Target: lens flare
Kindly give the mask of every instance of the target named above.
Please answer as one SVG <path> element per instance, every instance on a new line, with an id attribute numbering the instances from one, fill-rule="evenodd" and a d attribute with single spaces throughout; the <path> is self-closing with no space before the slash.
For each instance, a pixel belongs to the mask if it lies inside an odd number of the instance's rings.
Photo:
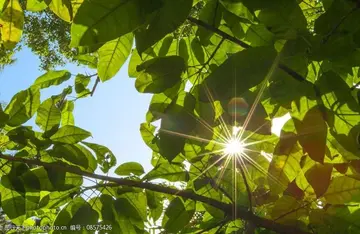
<path id="1" fill-rule="evenodd" d="M 246 115 L 247 114 L 249 110 L 249 106 L 245 99 L 237 97 L 236 98 L 232 98 L 231 100 L 228 104 L 228 111 L 230 115 L 234 118 L 239 118 Z"/>
<path id="2" fill-rule="evenodd" d="M 227 142 L 224 151 L 224 152 L 226 155 L 235 156 L 242 156 L 240 155 L 244 153 L 244 144 L 239 140 L 235 138 L 231 138 L 228 143 Z"/>

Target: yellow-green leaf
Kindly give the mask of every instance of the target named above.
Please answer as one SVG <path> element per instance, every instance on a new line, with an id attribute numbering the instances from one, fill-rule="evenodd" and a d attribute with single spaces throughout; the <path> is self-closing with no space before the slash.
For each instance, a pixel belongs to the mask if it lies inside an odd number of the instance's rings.
<path id="1" fill-rule="evenodd" d="M 20 40 L 21 39 L 24 22 L 24 14 L 20 4 L 19 4 L 18 0 L 10 0 L 7 6 L 1 16 L 0 23 L 2 24 L 1 31 L 1 38 L 6 49 L 13 49 Z"/>
<path id="2" fill-rule="evenodd" d="M 97 70 L 98 68 L 98 76 L 103 82 L 108 80 L 115 76 L 125 62 L 129 55 L 130 54 L 133 42 L 133 35 L 134 34 L 130 33 L 111 41 L 106 43 L 100 48 L 98 52 L 99 56 L 99 60 Z"/>

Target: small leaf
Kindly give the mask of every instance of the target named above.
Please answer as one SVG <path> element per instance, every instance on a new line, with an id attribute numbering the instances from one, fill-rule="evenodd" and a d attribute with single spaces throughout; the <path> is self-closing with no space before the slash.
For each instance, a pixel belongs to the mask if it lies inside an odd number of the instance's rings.
<path id="1" fill-rule="evenodd" d="M 108 42 L 103 45 L 98 51 L 99 60 L 97 70 L 98 68 L 98 75 L 102 82 L 106 81 L 110 79 L 115 76 L 127 59 L 131 51 L 133 43 L 133 35 L 134 34 L 130 33 L 125 35 L 114 40 Z"/>
<path id="2" fill-rule="evenodd" d="M 151 148 L 153 151 L 158 152 L 159 152 L 159 149 L 156 143 L 156 139 L 154 135 L 155 130 L 156 128 L 154 125 L 146 123 L 142 123 L 140 127 L 140 129 L 141 135 L 143 139 L 147 146 Z"/>
<path id="3" fill-rule="evenodd" d="M 21 39 L 24 22 L 24 14 L 21 6 L 18 0 L 9 0 L 7 6 L 3 12 L 2 12 L 0 20 L 0 24 L 2 25 L 1 30 L 1 36 L 2 42 L 5 47 L 5 48 L 10 50 L 13 49 L 20 40 Z"/>
<path id="4" fill-rule="evenodd" d="M 42 89 L 43 88 L 47 88 L 53 85 L 58 85 L 69 79 L 71 77 L 71 73 L 66 70 L 62 70 L 60 71 L 50 71 L 37 78 L 34 83 L 33 86 L 38 86 Z"/>
<path id="5" fill-rule="evenodd" d="M 53 135 L 52 135 L 50 139 L 53 141 L 63 143 L 70 144 L 74 144 L 83 140 L 91 136 L 91 133 L 78 127 L 70 125 L 67 125 L 62 127 Z"/>
<path id="6" fill-rule="evenodd" d="M 125 175 L 129 175 L 133 174 L 139 176 L 143 174 L 144 173 L 144 169 L 141 164 L 134 162 L 126 162 L 128 163 L 121 164 L 115 171 L 116 174 L 119 175 L 123 176 Z"/>
<path id="7" fill-rule="evenodd" d="M 98 164 L 100 164 L 101 170 L 105 173 L 107 173 L 111 167 L 115 166 L 116 164 L 116 158 L 112 152 L 107 147 L 100 145 L 92 143 L 86 142 L 81 142 L 95 152 L 97 159 Z"/>
<path id="8" fill-rule="evenodd" d="M 61 114 L 60 110 L 55 106 L 56 102 L 57 101 L 52 98 L 50 98 L 46 100 L 39 106 L 37 113 L 37 117 L 35 121 L 37 125 L 41 127 L 42 130 L 47 131 L 51 130 L 52 128 L 57 127 L 60 125 L 61 118 Z"/>
<path id="9" fill-rule="evenodd" d="M 333 167 L 329 164 L 322 165 L 320 164 L 316 164 L 306 172 L 305 175 L 309 183 L 313 188 L 318 198 L 322 196 L 325 193 L 329 186 L 331 179 L 331 175 Z"/>
<path id="10" fill-rule="evenodd" d="M 91 77 L 82 74 L 78 74 L 75 79 L 75 90 L 78 95 L 78 96 L 82 96 L 88 93 L 90 93 L 90 91 L 87 87 L 91 80 Z"/>
<path id="11" fill-rule="evenodd" d="M 150 180 L 152 180 L 160 178 L 165 179 L 172 182 L 181 181 L 188 181 L 189 177 L 188 173 L 181 166 L 174 164 L 162 163 L 145 175 L 143 179 Z"/>
<path id="12" fill-rule="evenodd" d="M 172 87 L 181 80 L 181 75 L 185 69 L 185 64 L 183 58 L 176 56 L 169 56 L 165 57 L 160 57 L 149 60 L 143 63 L 137 67 L 137 70 L 141 72 L 136 80 L 135 86 L 138 91 L 142 93 L 161 93 L 167 89 Z"/>

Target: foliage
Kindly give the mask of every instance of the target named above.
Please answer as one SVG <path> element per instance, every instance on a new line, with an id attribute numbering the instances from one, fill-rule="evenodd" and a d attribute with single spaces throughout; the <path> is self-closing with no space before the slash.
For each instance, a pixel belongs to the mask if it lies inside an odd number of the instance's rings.
<path id="1" fill-rule="evenodd" d="M 358 222 L 360 207 L 360 72 L 360 2 L 352 0 L 297 1 L 293 0 L 154 0 L 150 1 L 134 0 L 30 0 L 26 2 L 15 0 L 2 1 L 1 32 L 2 64 L 12 63 L 11 55 L 23 42 L 41 57 L 43 69 L 48 70 L 27 89 L 19 91 L 5 107 L 0 109 L 0 126 L 3 130 L 0 139 L 1 206 L 5 221 L 23 227 L 55 227 L 87 233 L 148 233 L 154 228 L 169 233 L 360 233 Z M 147 173 L 139 163 L 129 162 L 116 166 L 116 157 L 107 147 L 86 141 L 92 134 L 76 126 L 73 114 L 76 100 L 94 95 L 97 85 L 114 78 L 127 59 L 129 76 L 135 79 L 137 92 L 153 94 L 145 122 L 140 127 L 141 136 L 152 151 L 151 162 L 154 168 Z M 70 71 L 52 69 L 57 66 L 66 63 L 69 58 L 98 71 L 95 75 L 82 74 L 72 75 Z M 61 84 L 70 80 L 75 84 L 49 97 L 41 98 L 41 90 Z M 277 137 L 271 130 L 272 120 L 289 113 L 290 117 Z M 95 173 L 98 167 L 104 174 L 114 169 L 117 178 Z M 37 131 L 27 125 L 33 117 L 41 130 Z M 84 186 L 84 177 L 96 179 L 96 184 Z M 161 119 L 159 128 L 154 124 Z M 62 230 L 52 230 L 54 234 Z"/>

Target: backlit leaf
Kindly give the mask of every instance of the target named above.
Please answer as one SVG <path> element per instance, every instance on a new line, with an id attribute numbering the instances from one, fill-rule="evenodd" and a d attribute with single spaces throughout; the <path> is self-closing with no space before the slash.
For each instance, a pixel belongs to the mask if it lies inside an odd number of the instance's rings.
<path id="1" fill-rule="evenodd" d="M 53 141 L 63 143 L 70 144 L 74 144 L 83 140 L 91 136 L 91 133 L 78 127 L 70 125 L 67 125 L 62 127 L 53 135 L 52 135 L 50 139 Z"/>

